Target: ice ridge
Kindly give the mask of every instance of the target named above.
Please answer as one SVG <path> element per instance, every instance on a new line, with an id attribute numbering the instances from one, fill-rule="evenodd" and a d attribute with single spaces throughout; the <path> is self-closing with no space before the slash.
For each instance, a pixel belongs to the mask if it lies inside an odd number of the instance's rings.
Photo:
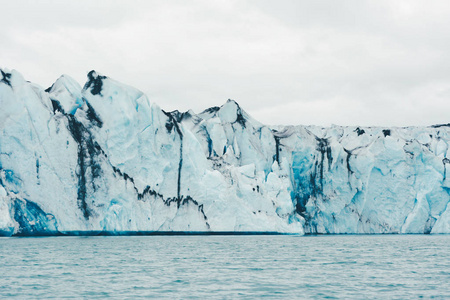
<path id="1" fill-rule="evenodd" d="M 0 68 L 0 235 L 122 234 L 183 233 L 291 233 L 295 234 L 422 233 L 450 233 L 450 148 L 449 124 L 400 128 L 334 126 L 326 128 L 315 126 L 266 126 L 253 119 L 233 99 L 197 114 L 193 112 L 163 111 L 140 91 L 93 71 L 87 74 L 88 79 L 83 87 L 67 75 L 62 76 L 47 90 L 25 80 L 17 71 Z"/>

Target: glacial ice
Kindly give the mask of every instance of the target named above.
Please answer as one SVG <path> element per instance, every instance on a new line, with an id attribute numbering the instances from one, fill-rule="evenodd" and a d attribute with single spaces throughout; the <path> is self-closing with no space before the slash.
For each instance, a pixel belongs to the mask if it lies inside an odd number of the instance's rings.
<path id="1" fill-rule="evenodd" d="M 118 233 L 168 231 L 199 232 L 272 232 L 301 234 L 308 233 L 450 233 L 449 124 L 426 127 L 390 128 L 372 127 L 265 126 L 252 118 L 232 99 L 220 107 L 212 107 L 200 113 L 175 111 L 165 112 L 138 90 L 91 70 L 84 88 L 67 75 L 63 75 L 47 90 L 27 81 L 16 71 L 2 69 L 0 84 L 0 236 L 85 233 Z"/>

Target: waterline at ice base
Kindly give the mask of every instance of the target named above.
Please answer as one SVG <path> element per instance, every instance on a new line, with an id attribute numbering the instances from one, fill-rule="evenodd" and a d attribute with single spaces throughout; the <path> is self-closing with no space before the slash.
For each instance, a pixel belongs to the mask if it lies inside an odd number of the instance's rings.
<path id="1" fill-rule="evenodd" d="M 84 88 L 67 75 L 62 75 L 48 90 L 27 81 L 17 71 L 4 69 L 0 73 L 0 236 L 31 235 L 152 233 L 157 232 L 212 233 L 367 234 L 392 233 L 450 233 L 450 125 L 396 128 L 370 127 L 266 126 L 252 118 L 233 99 L 218 107 L 211 107 L 200 113 L 163 110 L 138 90 L 91 70 Z"/>

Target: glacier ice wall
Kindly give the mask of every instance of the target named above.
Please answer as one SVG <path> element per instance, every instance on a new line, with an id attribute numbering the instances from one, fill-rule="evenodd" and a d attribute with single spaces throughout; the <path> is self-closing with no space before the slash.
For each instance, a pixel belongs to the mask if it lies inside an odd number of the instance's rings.
<path id="1" fill-rule="evenodd" d="M 0 236 L 113 232 L 118 233 L 162 231 L 320 233 L 450 233 L 449 125 L 410 128 L 285 126 L 267 127 L 252 118 L 235 102 L 230 100 L 220 107 L 212 107 L 198 114 L 192 112 L 165 112 L 138 90 L 91 71 L 83 88 L 68 75 L 63 75 L 47 90 L 27 81 L 17 72 L 4 69 L 1 73 L 0 92 Z"/>

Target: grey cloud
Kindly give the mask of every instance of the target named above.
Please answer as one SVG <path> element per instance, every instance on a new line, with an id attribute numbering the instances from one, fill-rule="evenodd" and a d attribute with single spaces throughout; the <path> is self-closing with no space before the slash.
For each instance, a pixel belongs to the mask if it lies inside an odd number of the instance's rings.
<path id="1" fill-rule="evenodd" d="M 306 124 L 329 125 L 421 125 L 450 122 L 450 117 L 445 112 L 450 109 L 450 37 L 447 33 L 450 26 L 450 4 L 445 1 L 277 1 L 172 1 L 5 1 L 1 3 L 5 13 L 4 26 L 0 36 L 0 65 L 17 69 L 28 79 L 46 87 L 64 72 L 84 84 L 86 72 L 93 69 L 142 90 L 163 108 L 185 110 L 191 108 L 198 112 L 210 106 L 220 105 L 230 98 L 237 100 L 243 108 L 263 123 Z"/>

